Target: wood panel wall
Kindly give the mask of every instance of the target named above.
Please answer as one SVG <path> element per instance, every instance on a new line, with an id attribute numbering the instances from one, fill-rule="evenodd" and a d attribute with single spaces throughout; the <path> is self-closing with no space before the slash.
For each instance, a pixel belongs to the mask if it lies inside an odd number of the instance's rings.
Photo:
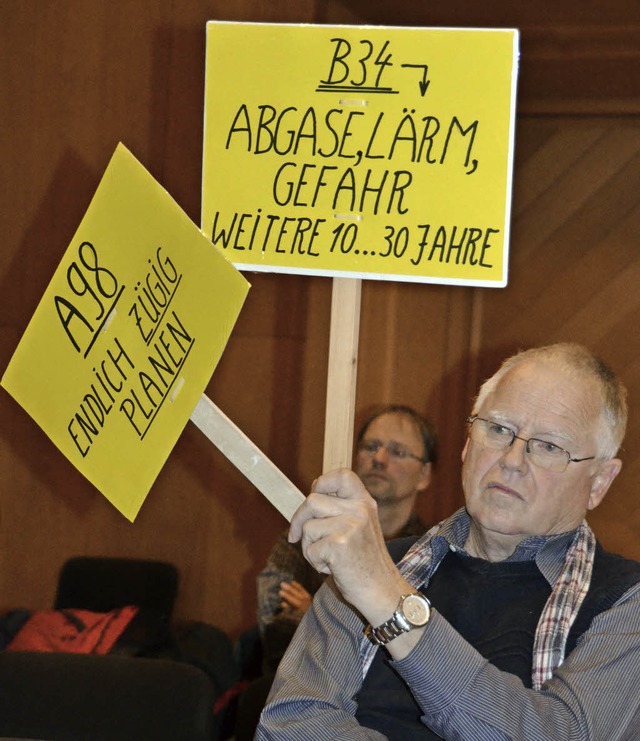
<path id="1" fill-rule="evenodd" d="M 432 415 L 440 430 L 442 455 L 434 484 L 421 503 L 421 514 L 432 522 L 461 503 L 458 472 L 465 417 L 478 382 L 492 372 L 504 353 L 531 344 L 571 338 L 588 343 L 618 369 L 629 386 L 632 410 L 623 474 L 591 521 L 606 545 L 640 559 L 638 408 L 640 404 L 639 274 L 640 174 L 640 7 L 635 0 L 541 2 L 517 5 L 510 2 L 393 3 L 389 0 L 223 0 L 215 3 L 192 0 L 25 0 L 0 4 L 0 227 L 0 373 L 4 370 L 95 189 L 117 142 L 122 140 L 196 222 L 199 218 L 206 20 L 520 27 L 522 34 L 510 279 L 506 289 L 482 289 L 366 281 L 363 287 L 356 408 L 357 420 L 375 402 L 406 402 Z M 0 607 L 46 608 L 52 604 L 58 571 L 66 558 L 78 554 L 163 558 L 177 563 L 181 576 L 177 615 L 212 622 L 235 636 L 255 619 L 255 577 L 285 521 L 190 423 L 186 428 L 133 525 L 124 519 L 61 455 L 24 411 L 2 390 L 0 400 Z M 206 394 L 304 491 L 321 469 L 331 294 L 330 279 L 253 274 L 250 295 Z"/>

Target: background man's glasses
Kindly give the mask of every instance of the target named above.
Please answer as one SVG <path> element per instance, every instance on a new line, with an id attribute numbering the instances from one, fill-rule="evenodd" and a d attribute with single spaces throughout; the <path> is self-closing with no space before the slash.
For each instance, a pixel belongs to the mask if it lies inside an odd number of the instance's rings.
<path id="1" fill-rule="evenodd" d="M 531 462 L 538 467 L 555 472 L 564 472 L 570 462 L 580 462 L 595 459 L 595 456 L 580 458 L 572 458 L 569 452 L 553 443 L 535 438 L 525 439 L 516 435 L 514 431 L 497 422 L 472 415 L 466 420 L 470 427 L 469 433 L 471 440 L 487 448 L 504 451 L 511 447 L 516 439 L 522 440 L 525 444 L 525 450 Z"/>
<path id="2" fill-rule="evenodd" d="M 425 459 L 412 453 L 405 447 L 393 441 L 385 444 L 378 440 L 364 440 L 359 443 L 358 450 L 363 453 L 372 457 L 383 447 L 390 458 L 399 461 L 409 459 L 415 459 L 422 463 L 428 462 Z"/>

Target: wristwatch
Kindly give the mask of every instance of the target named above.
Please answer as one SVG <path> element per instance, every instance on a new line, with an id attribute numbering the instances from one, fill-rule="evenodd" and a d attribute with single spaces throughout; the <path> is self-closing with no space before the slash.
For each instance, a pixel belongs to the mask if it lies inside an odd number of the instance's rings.
<path id="1" fill-rule="evenodd" d="M 419 593 L 411 593 L 401 596 L 397 608 L 390 619 L 375 628 L 368 624 L 364 632 L 368 639 L 376 646 L 385 645 L 398 636 L 415 628 L 425 626 L 431 617 L 431 605 L 428 599 Z"/>

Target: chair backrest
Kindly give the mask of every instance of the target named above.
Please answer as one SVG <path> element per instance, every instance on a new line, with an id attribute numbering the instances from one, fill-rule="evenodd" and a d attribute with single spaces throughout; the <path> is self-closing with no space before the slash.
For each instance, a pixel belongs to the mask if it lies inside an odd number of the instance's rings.
<path id="1" fill-rule="evenodd" d="M 60 572 L 54 609 L 78 608 L 98 612 L 107 612 L 113 609 L 127 605 L 136 605 L 140 607 L 153 609 L 168 619 L 171 617 L 178 587 L 178 572 L 173 564 L 161 561 L 106 557 L 81 557 L 70 558 L 63 566 Z"/>
<path id="2" fill-rule="evenodd" d="M 205 673 L 193 666 L 169 660 L 54 653 L 0 652 L 0 736 L 65 741 L 89 740 L 94 741 L 211 741 L 216 738 L 213 711 L 215 690 Z"/>

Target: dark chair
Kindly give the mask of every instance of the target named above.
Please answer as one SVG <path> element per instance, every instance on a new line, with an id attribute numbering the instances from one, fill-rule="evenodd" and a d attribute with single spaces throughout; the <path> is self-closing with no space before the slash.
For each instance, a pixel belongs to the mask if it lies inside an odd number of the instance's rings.
<path id="1" fill-rule="evenodd" d="M 239 681 L 239 674 L 232 651 L 232 645 L 226 633 L 215 626 L 196 621 L 175 621 L 171 620 L 179 581 L 177 568 L 170 562 L 116 557 L 83 556 L 70 558 L 61 568 L 54 609 L 85 609 L 97 612 L 105 612 L 128 605 L 138 605 L 138 612 L 110 652 L 115 655 L 175 662 L 192 666 L 204 673 L 211 683 L 214 699 L 210 708 L 213 719 L 213 739 L 224 738 L 233 715 L 227 708 L 225 701 L 228 691 Z"/>
<path id="2" fill-rule="evenodd" d="M 262 642 L 258 626 L 254 625 L 241 633 L 234 646 L 234 653 L 242 676 L 241 689 L 235 702 L 235 708 L 234 741 L 253 741 L 260 714 L 265 703 L 274 675 L 270 673 L 265 677 L 264 656 Z"/>
<path id="3" fill-rule="evenodd" d="M 235 741 L 253 741 L 261 713 L 266 703 L 275 675 L 267 674 L 254 679 L 244 688 L 239 697 L 237 705 L 235 728 Z"/>
<path id="4" fill-rule="evenodd" d="M 236 641 L 233 649 L 236 662 L 239 668 L 242 680 L 252 680 L 262 675 L 263 671 L 263 650 L 258 625 L 252 625 L 241 633 Z"/>
<path id="5" fill-rule="evenodd" d="M 105 612 L 127 605 L 135 605 L 153 610 L 160 614 L 168 621 L 171 616 L 178 588 L 178 571 L 173 564 L 161 561 L 107 557 L 73 557 L 64 564 L 60 572 L 54 609 L 80 608 L 97 612 Z"/>
<path id="6" fill-rule="evenodd" d="M 216 737 L 212 709 L 215 698 L 213 685 L 202 671 L 190 665 L 166 660 L 54 653 L 0 652 L 0 737 L 43 739 L 50 741 L 211 741 Z"/>
<path id="7" fill-rule="evenodd" d="M 69 559 L 61 568 L 54 605 L 55 610 L 85 609 L 95 612 L 107 612 L 129 605 L 138 606 L 138 611 L 107 655 L 0 653 L 0 736 L 45 739 L 49 741 L 165 741 L 205 741 L 220 739 L 235 716 L 228 712 L 225 699 L 239 678 L 230 640 L 223 631 L 214 626 L 194 621 L 174 622 L 171 618 L 178 587 L 178 572 L 173 564 L 160 561 L 123 558 L 82 556 Z"/>

